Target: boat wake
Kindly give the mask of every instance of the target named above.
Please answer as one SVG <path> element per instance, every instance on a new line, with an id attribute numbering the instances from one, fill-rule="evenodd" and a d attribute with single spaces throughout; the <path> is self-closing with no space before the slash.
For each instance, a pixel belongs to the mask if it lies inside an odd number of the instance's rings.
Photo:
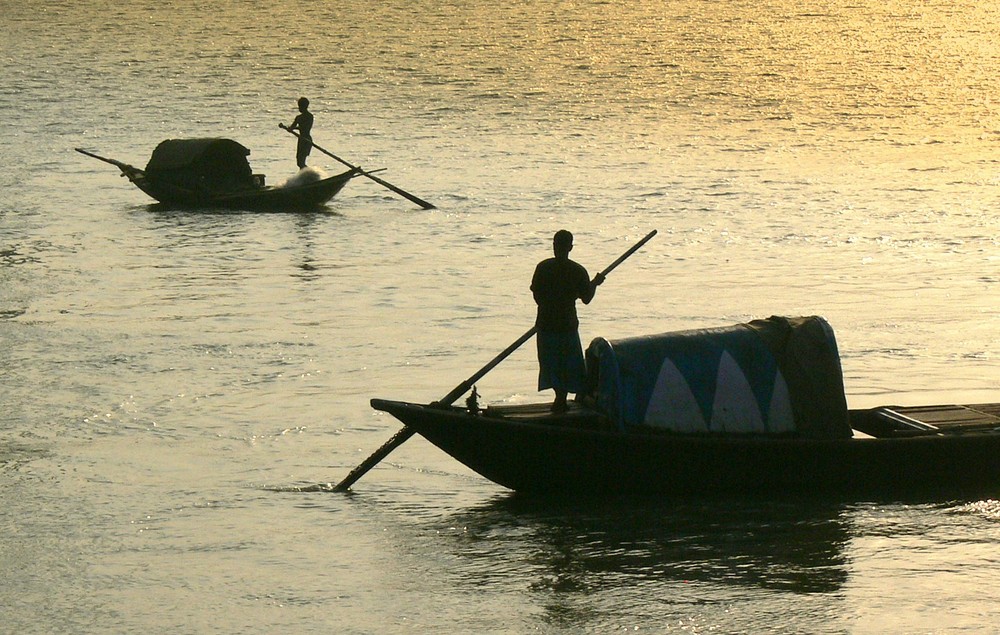
<path id="1" fill-rule="evenodd" d="M 265 491 L 288 493 L 332 492 L 337 492 L 336 487 L 334 483 L 318 483 L 316 484 L 294 486 L 265 486 L 261 488 Z"/>
<path id="2" fill-rule="evenodd" d="M 276 186 L 278 188 L 283 188 L 300 186 L 319 181 L 326 177 L 324 172 L 317 168 L 307 166 L 307 167 L 300 169 L 298 173 Z"/>

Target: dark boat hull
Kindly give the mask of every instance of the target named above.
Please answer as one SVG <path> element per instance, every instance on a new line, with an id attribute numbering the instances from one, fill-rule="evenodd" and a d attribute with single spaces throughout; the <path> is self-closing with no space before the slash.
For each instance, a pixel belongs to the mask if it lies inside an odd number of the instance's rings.
<path id="1" fill-rule="evenodd" d="M 388 412 L 464 465 L 494 482 L 519 492 L 552 496 L 585 496 L 607 494 L 653 494 L 673 497 L 734 494 L 779 495 L 792 494 L 848 496 L 852 498 L 902 498 L 916 495 L 954 498 L 1000 493 L 1000 433 L 979 431 L 965 434 L 902 436 L 882 438 L 812 439 L 798 437 L 718 436 L 657 433 L 624 433 L 591 428 L 593 421 L 584 414 L 524 417 L 472 415 L 460 408 L 439 408 L 393 401 L 372 400 L 373 408 Z M 867 411 L 852 411 L 853 420 L 861 420 Z"/>
<path id="2" fill-rule="evenodd" d="M 292 211 L 316 209 L 329 201 L 353 178 L 359 174 L 358 169 L 349 171 L 324 179 L 300 185 L 254 188 L 221 194 L 201 192 L 176 186 L 169 183 L 160 183 L 140 171 L 136 174 L 126 174 L 135 185 L 149 196 L 163 204 L 174 207 L 203 207 L 236 210 L 261 211 Z"/>

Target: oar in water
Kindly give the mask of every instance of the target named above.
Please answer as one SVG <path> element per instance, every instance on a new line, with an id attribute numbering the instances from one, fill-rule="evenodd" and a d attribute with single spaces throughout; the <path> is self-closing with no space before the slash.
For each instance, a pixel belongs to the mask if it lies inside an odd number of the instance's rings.
<path id="1" fill-rule="evenodd" d="M 369 457 L 348 474 L 343 480 L 334 487 L 334 491 L 345 491 L 396 448 L 402 444 L 416 433 L 410 426 L 405 426 Z M 525 333 L 481 369 L 460 384 L 434 405 L 449 406 L 471 388 L 474 384 L 535 334 L 537 329 L 533 327 Z M 656 235 L 657 230 L 653 230 L 601 272 L 604 277 Z"/>
<path id="2" fill-rule="evenodd" d="M 425 209 L 435 209 L 434 205 L 379 178 L 371 175 L 371 173 L 362 170 L 360 173 L 368 178 L 404 197 Z M 361 170 L 358 167 L 337 156 L 312 142 L 313 147 L 348 167 L 352 169 Z M 299 134 L 283 124 L 279 123 L 279 127 L 293 135 L 299 138 Z"/>

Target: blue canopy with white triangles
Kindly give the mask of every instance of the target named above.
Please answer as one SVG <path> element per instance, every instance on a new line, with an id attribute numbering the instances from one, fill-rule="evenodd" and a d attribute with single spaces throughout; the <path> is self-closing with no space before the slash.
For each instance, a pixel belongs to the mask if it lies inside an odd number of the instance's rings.
<path id="1" fill-rule="evenodd" d="M 643 426 L 685 433 L 799 434 L 812 437 L 851 437 L 838 350 L 833 332 L 825 319 L 816 316 L 792 318 L 776 317 L 721 328 L 699 329 L 617 340 L 595 339 L 586 350 L 590 389 L 599 409 L 617 423 L 622 430 Z"/>

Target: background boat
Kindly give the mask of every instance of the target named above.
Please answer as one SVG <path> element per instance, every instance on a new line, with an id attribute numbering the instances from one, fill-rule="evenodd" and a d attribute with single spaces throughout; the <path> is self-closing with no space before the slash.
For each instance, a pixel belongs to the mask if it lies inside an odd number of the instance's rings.
<path id="1" fill-rule="evenodd" d="M 256 211 L 291 211 L 314 210 L 331 200 L 349 180 L 364 172 L 359 168 L 353 167 L 347 171 L 331 177 L 321 177 L 317 170 L 306 168 L 287 182 L 277 186 L 266 186 L 264 174 L 253 174 L 247 159 L 251 151 L 233 140 L 216 138 L 166 140 L 156 147 L 145 170 L 76 147 L 77 152 L 117 166 L 129 181 L 152 198 L 168 206 L 193 208 L 208 207 Z"/>

